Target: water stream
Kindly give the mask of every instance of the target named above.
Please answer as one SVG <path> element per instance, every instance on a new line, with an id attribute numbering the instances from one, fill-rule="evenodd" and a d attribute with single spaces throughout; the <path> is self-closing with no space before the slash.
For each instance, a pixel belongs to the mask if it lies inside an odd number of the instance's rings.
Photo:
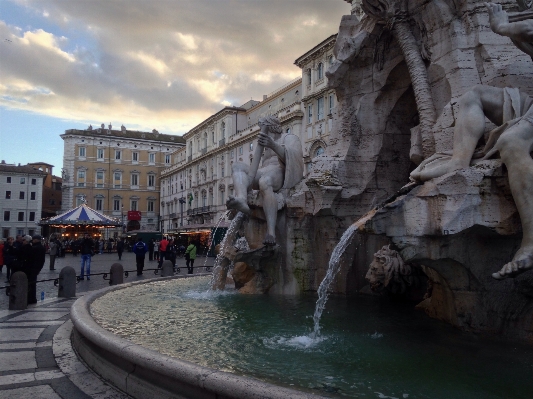
<path id="1" fill-rule="evenodd" d="M 211 232 L 209 240 L 210 245 L 209 248 L 210 249 L 212 248 L 214 252 L 214 242 L 213 242 L 216 236 L 217 231 L 220 225 L 225 219 L 229 213 L 229 211 L 226 211 L 220 218 L 217 223 L 215 227 Z M 204 270 L 208 269 L 207 268 L 206 265 L 207 265 L 208 255 L 207 253 L 205 258 L 204 265 Z M 209 249 L 208 252 L 209 254 Z"/>

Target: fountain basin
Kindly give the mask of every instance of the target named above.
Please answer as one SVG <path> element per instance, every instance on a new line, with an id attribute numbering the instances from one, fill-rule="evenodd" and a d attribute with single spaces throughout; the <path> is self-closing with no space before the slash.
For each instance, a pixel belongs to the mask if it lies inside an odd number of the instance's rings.
<path id="1" fill-rule="evenodd" d="M 71 317 L 73 325 L 72 345 L 78 354 L 92 370 L 121 390 L 136 398 L 152 398 L 156 397 L 175 398 L 267 398 L 278 399 L 288 398 L 301 399 L 320 396 L 307 394 L 254 379 L 196 365 L 135 344 L 101 327 L 92 317 L 90 307 L 93 302 L 108 293 L 147 283 L 142 281 L 105 288 L 86 295 L 76 301 L 71 310 Z M 148 282 L 186 278 L 187 276 L 152 279 Z"/>

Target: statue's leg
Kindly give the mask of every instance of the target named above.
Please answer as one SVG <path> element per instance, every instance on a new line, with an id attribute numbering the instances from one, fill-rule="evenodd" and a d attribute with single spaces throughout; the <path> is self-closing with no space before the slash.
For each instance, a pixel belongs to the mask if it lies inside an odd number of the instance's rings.
<path id="1" fill-rule="evenodd" d="M 250 179 L 248 175 L 249 170 L 249 166 L 244 163 L 240 162 L 235 162 L 232 167 L 232 175 L 235 193 L 235 196 L 230 196 L 226 202 L 227 209 L 235 209 L 245 214 L 249 214 L 250 210 L 247 203 L 247 193 L 249 189 L 251 184 Z"/>
<path id="2" fill-rule="evenodd" d="M 477 144 L 485 131 L 485 116 L 490 120 L 497 125 L 502 125 L 503 104 L 504 102 L 503 89 L 489 86 L 485 86 L 479 85 L 463 95 L 459 100 L 458 106 L 459 114 L 456 119 L 456 123 L 454 132 L 453 151 L 453 155 L 451 159 L 448 163 L 439 165 L 432 168 L 428 167 L 418 172 L 410 174 L 413 179 L 421 181 L 426 181 L 469 166 Z"/>
<path id="3" fill-rule="evenodd" d="M 273 168 L 266 171 L 264 171 L 259 179 L 259 188 L 262 194 L 263 208 L 267 223 L 267 234 L 264 239 L 263 244 L 272 246 L 276 244 L 275 233 L 278 209 L 278 205 L 275 192 L 282 188 L 284 175 L 281 168 Z"/>
<path id="4" fill-rule="evenodd" d="M 523 237 L 520 249 L 516 253 L 512 261 L 508 263 L 498 272 L 491 275 L 497 279 L 502 279 L 515 276 L 533 268 L 533 160 L 531 154 L 533 150 L 533 124 L 524 119 L 503 133 L 496 144 L 502 159 L 508 170 L 509 181 L 511 189 L 521 220 L 523 232 Z M 533 109 L 525 115 L 533 117 Z"/>

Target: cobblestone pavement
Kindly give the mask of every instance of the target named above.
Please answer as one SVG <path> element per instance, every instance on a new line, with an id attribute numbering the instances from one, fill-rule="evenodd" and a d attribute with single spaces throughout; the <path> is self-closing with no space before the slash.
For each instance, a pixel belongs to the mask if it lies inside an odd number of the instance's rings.
<path id="1" fill-rule="evenodd" d="M 70 308 L 75 299 L 57 298 L 57 287 L 51 282 L 37 283 L 38 300 L 41 292 L 45 292 L 45 299 L 21 311 L 8 311 L 8 298 L 3 291 L 0 303 L 0 399 L 58 399 L 106 398 L 120 399 L 129 397 L 106 383 L 90 370 L 78 359 L 71 346 L 70 337 L 72 326 L 69 315 Z M 80 268 L 80 258 L 69 254 L 64 258 L 56 259 L 55 271 L 49 271 L 48 259 L 37 280 L 56 278 L 63 267 L 72 265 L 79 274 Z M 94 255 L 91 266 L 91 273 L 100 273 L 109 272 L 110 266 L 119 260 L 116 254 Z M 80 281 L 77 286 L 77 296 L 82 296 L 84 293 L 109 286 L 108 281 L 99 276 L 94 276 L 89 280 Z M 135 270 L 135 256 L 131 253 L 125 253 L 121 262 L 125 270 Z M 204 266 L 213 266 L 214 258 L 198 258 L 195 263 L 195 272 L 205 272 Z M 125 282 L 156 277 L 152 271 L 146 271 L 141 277 L 131 272 Z M 186 272 L 184 259 L 178 259 L 177 266 L 182 274 Z M 146 260 L 145 269 L 157 268 L 157 263 Z M 5 280 L 5 267 L 0 279 Z"/>

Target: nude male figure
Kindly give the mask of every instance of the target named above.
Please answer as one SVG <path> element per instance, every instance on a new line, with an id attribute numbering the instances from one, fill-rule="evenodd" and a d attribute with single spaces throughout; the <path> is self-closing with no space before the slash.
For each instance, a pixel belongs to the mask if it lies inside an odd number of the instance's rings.
<path id="1" fill-rule="evenodd" d="M 520 109 L 515 109 L 514 119 L 510 121 L 504 120 L 504 101 L 506 94 L 506 89 L 480 85 L 461 97 L 459 101 L 459 113 L 455 126 L 452 159 L 447 163 L 415 170 L 411 177 L 417 180 L 426 181 L 469 166 L 478 142 L 485 132 L 485 117 L 498 126 L 507 122 L 509 127 L 503 126 L 504 131 L 486 150 L 485 159 L 498 152 L 507 168 L 511 190 L 522 222 L 523 236 L 521 246 L 511 261 L 502 267 L 500 271 L 492 274 L 493 278 L 500 280 L 515 276 L 533 268 L 533 159 L 531 155 L 533 148 L 533 111 L 532 100 L 526 93 L 520 93 L 515 104 L 520 103 Z M 533 57 L 533 19 L 510 23 L 507 14 L 499 4 L 485 3 L 488 8 L 491 28 L 495 33 L 510 37 L 521 50 Z"/>
<path id="2" fill-rule="evenodd" d="M 248 190 L 259 189 L 262 196 L 263 206 L 267 224 L 267 233 L 263 242 L 266 246 L 274 246 L 276 242 L 276 236 L 275 232 L 278 208 L 278 204 L 275 193 L 282 189 L 293 188 L 303 177 L 303 153 L 301 143 L 298 137 L 293 134 L 282 134 L 281 124 L 276 117 L 271 116 L 259 119 L 260 132 L 252 166 L 239 162 L 234 163 L 232 167 L 232 174 L 235 193 L 235 197 L 230 196 L 226 203 L 227 209 L 235 209 L 246 214 L 251 214 L 247 201 Z M 262 167 L 257 169 L 264 149 Z"/>

